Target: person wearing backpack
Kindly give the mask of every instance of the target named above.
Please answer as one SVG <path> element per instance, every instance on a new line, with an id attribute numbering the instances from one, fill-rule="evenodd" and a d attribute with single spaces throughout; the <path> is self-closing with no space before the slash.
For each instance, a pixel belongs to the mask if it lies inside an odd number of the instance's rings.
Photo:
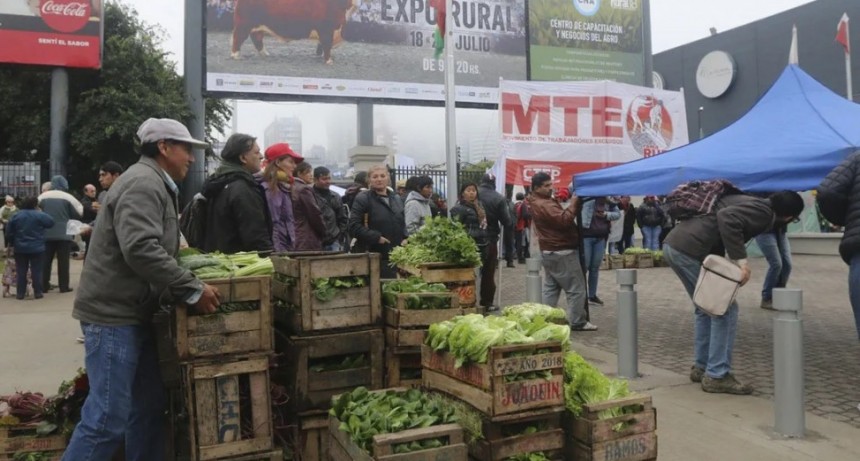
<path id="1" fill-rule="evenodd" d="M 767 199 L 736 193 L 714 198 L 713 206 L 707 207 L 707 212 L 697 215 L 689 214 L 680 221 L 664 241 L 664 259 L 681 281 L 688 294 L 692 299 L 703 261 L 710 254 L 725 255 L 741 267 L 743 275 L 741 286 L 748 281 L 751 272 L 747 263 L 746 242 L 776 225 L 789 222 L 797 218 L 803 210 L 804 204 L 800 195 L 792 191 L 783 191 L 772 195 Z M 733 302 L 723 316 L 712 316 L 695 306 L 694 337 L 695 350 L 694 363 L 691 368 L 690 381 L 700 383 L 704 392 L 745 395 L 753 393 L 753 387 L 737 380 L 732 372 L 732 356 L 739 312 L 737 303 Z"/>
<path id="2" fill-rule="evenodd" d="M 660 245 L 659 241 L 663 223 L 666 216 L 655 195 L 645 196 L 643 203 L 636 211 L 637 222 L 643 235 L 643 248 L 651 250 L 658 250 Z"/>
<path id="3" fill-rule="evenodd" d="M 517 201 L 514 208 L 515 224 L 515 244 L 516 252 L 519 264 L 525 264 L 527 258 L 530 258 L 530 231 L 532 223 L 532 217 L 530 207 L 526 201 L 524 193 L 517 193 L 516 198 Z"/>
<path id="4" fill-rule="evenodd" d="M 860 150 L 849 156 L 826 176 L 816 191 L 817 201 L 820 210 L 824 217 L 832 224 L 845 227 L 844 233 L 839 246 L 839 251 L 842 258 L 849 266 L 849 296 L 855 320 L 855 328 L 860 339 Z"/>
<path id="5" fill-rule="evenodd" d="M 218 251 L 227 254 L 246 251 L 257 252 L 269 252 L 273 251 L 272 234 L 272 222 L 263 188 L 252 175 L 260 171 L 261 153 L 255 138 L 247 134 L 235 133 L 228 138 L 221 153 L 222 163 L 212 176 L 207 179 L 203 186 L 202 195 L 206 198 L 205 235 L 200 249 L 206 252 Z"/>

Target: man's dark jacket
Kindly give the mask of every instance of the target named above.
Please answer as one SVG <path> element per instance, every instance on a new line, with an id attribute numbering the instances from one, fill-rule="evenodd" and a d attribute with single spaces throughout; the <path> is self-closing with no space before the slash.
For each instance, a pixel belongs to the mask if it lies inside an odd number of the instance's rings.
<path id="1" fill-rule="evenodd" d="M 485 210 L 487 222 L 487 232 L 489 240 L 492 242 L 498 241 L 502 227 L 508 231 L 512 231 L 512 220 L 507 200 L 495 190 L 493 185 L 488 183 L 482 183 L 479 188 L 479 200 Z"/>
<path id="2" fill-rule="evenodd" d="M 860 150 L 849 156 L 826 176 L 817 190 L 817 199 L 821 213 L 832 224 L 845 227 L 843 237 L 839 247 L 842 258 L 849 264 L 852 257 L 860 252 Z"/>
<path id="3" fill-rule="evenodd" d="M 243 251 L 264 252 L 272 251 L 272 222 L 266 201 L 264 190 L 250 173 L 240 166 L 225 162 L 204 182 L 202 194 L 207 198 L 206 219 L 206 232 L 202 250 L 208 252 L 234 253 Z"/>

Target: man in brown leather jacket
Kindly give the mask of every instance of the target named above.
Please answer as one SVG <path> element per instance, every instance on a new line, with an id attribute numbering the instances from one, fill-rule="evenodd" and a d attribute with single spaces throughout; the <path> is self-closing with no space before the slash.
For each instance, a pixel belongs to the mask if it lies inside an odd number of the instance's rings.
<path id="1" fill-rule="evenodd" d="M 545 305 L 556 306 L 561 291 L 564 290 L 567 302 L 566 312 L 572 329 L 580 331 L 594 331 L 598 328 L 588 321 L 585 306 L 586 288 L 584 275 L 579 260 L 578 232 L 574 220 L 577 214 L 579 201 L 574 199 L 569 207 L 565 208 L 557 200 L 552 198 L 552 179 L 547 173 L 536 173 L 532 179 L 532 193 L 528 199 L 537 236 L 545 275 L 542 300 Z"/>

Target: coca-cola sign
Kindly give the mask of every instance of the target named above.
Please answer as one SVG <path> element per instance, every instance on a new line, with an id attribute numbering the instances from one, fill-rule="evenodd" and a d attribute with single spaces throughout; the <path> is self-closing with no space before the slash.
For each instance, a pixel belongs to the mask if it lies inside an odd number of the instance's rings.
<path id="1" fill-rule="evenodd" d="M 91 6 L 89 0 L 40 0 L 41 19 L 51 28 L 59 32 L 69 33 L 78 31 L 84 27 L 89 19 L 91 14 Z"/>

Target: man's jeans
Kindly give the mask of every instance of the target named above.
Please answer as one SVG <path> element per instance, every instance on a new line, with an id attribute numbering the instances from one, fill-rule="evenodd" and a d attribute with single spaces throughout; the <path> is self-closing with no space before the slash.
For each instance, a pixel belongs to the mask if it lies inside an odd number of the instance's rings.
<path id="1" fill-rule="evenodd" d="M 81 322 L 84 337 L 85 363 L 89 381 L 90 391 L 82 409 L 81 422 L 76 426 L 69 445 L 64 454 L 63 461 L 109 461 L 125 440 L 126 461 L 161 461 L 165 459 L 165 430 L 164 425 L 165 399 L 158 362 L 154 331 L 151 326 L 107 326 L 90 324 Z"/>
<path id="2" fill-rule="evenodd" d="M 642 232 L 643 238 L 643 248 L 651 250 L 659 250 L 660 246 L 660 238 L 662 229 L 659 225 L 657 226 L 644 226 L 640 228 Z"/>
<path id="3" fill-rule="evenodd" d="M 771 232 L 761 234 L 755 238 L 756 242 L 767 261 L 769 266 L 764 282 L 762 292 L 762 300 L 772 301 L 772 292 L 773 288 L 782 288 L 786 287 L 792 267 L 791 260 L 791 252 L 788 239 L 785 232 L 780 232 L 778 235 Z"/>
<path id="4" fill-rule="evenodd" d="M 732 353 L 737 329 L 738 311 L 738 304 L 734 301 L 723 316 L 711 316 L 694 305 L 695 311 L 695 366 L 705 369 L 707 375 L 712 378 L 721 378 L 731 371 Z M 701 262 L 679 251 L 672 249 L 669 245 L 664 245 L 664 259 L 680 279 L 686 290 L 692 299 L 693 294 L 701 267 Z"/>
<path id="5" fill-rule="evenodd" d="M 851 260 L 849 272 L 849 295 L 855 319 L 855 324 L 859 339 L 860 337 L 860 254 L 854 254 Z"/>
<path id="6" fill-rule="evenodd" d="M 585 266 L 588 272 L 588 297 L 596 297 L 598 288 L 599 270 L 603 260 L 604 254 L 606 250 L 606 238 L 596 237 L 587 237 L 583 239 L 585 260 Z"/>
<path id="7" fill-rule="evenodd" d="M 557 305 L 562 289 L 565 293 L 567 304 L 566 311 L 570 325 L 575 328 L 583 326 L 587 321 L 587 315 L 584 307 L 585 301 L 585 281 L 579 259 L 579 252 L 574 250 L 569 254 L 560 254 L 556 252 L 542 252 L 541 259 L 545 274 L 542 292 L 542 300 L 544 304 L 555 307 Z"/>

